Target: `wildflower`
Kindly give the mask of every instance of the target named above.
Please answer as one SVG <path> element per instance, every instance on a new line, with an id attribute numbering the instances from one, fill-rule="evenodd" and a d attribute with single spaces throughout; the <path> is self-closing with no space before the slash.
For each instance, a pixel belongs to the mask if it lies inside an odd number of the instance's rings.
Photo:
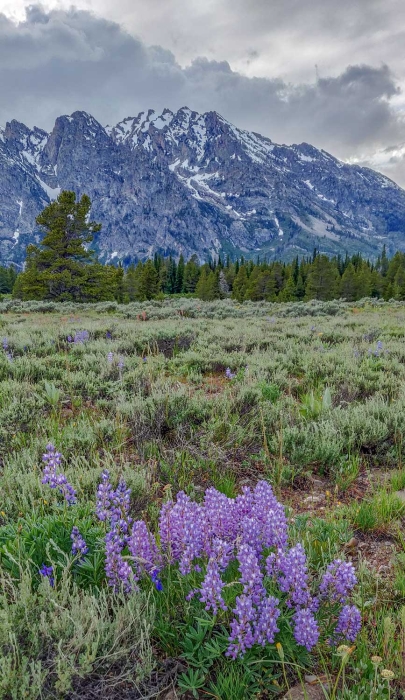
<path id="1" fill-rule="evenodd" d="M 109 584 L 114 590 L 118 590 L 122 587 L 127 594 L 133 590 L 135 583 L 135 578 L 134 573 L 128 562 L 124 558 L 122 554 L 123 546 L 123 542 L 118 532 L 114 528 L 106 535 L 105 542 L 105 568 L 107 579 Z"/>
<path id="2" fill-rule="evenodd" d="M 295 606 L 304 607 L 308 606 L 311 601 L 311 598 L 307 581 L 308 576 L 305 551 L 300 543 L 280 555 L 278 564 L 281 575 L 279 581 L 281 591 L 290 594 L 287 605 L 291 606 L 292 602 Z"/>
<path id="3" fill-rule="evenodd" d="M 230 380 L 234 379 L 236 377 L 236 373 L 233 373 L 229 367 L 227 367 L 225 371 L 225 377 Z"/>
<path id="4" fill-rule="evenodd" d="M 282 661 L 284 658 L 284 652 L 282 644 L 279 642 L 276 643 L 276 648 L 280 658 Z"/>
<path id="5" fill-rule="evenodd" d="M 143 361 L 144 363 L 147 362 L 147 357 L 143 357 Z"/>
<path id="6" fill-rule="evenodd" d="M 162 583 L 158 577 L 158 572 L 156 569 L 153 573 L 152 571 L 151 579 L 152 581 L 155 585 L 156 590 L 161 591 L 163 590 L 163 586 Z"/>
<path id="7" fill-rule="evenodd" d="M 11 353 L 10 352 L 6 352 L 6 356 L 9 362 L 13 362 L 13 358 L 14 359 Z"/>
<path id="8" fill-rule="evenodd" d="M 73 505 L 76 501 L 76 492 L 72 485 L 68 482 L 66 477 L 62 472 L 58 472 L 62 456 L 56 449 L 52 443 L 49 443 L 46 448 L 47 451 L 43 454 L 43 460 L 45 464 L 43 471 L 42 483 L 47 484 L 53 489 L 58 488 L 60 493 L 61 493 L 69 505 Z"/>
<path id="9" fill-rule="evenodd" d="M 380 674 L 383 679 L 386 680 L 390 681 L 390 680 L 394 679 L 395 675 L 393 671 L 388 669 L 383 669 Z"/>
<path id="10" fill-rule="evenodd" d="M 72 544 L 72 554 L 75 556 L 79 554 L 83 557 L 87 554 L 88 550 L 87 545 L 78 528 L 75 525 L 72 530 L 71 536 Z"/>
<path id="11" fill-rule="evenodd" d="M 275 634 L 280 631 L 277 625 L 277 620 L 281 613 L 278 607 L 279 600 L 272 596 L 264 598 L 258 609 L 258 614 L 256 622 L 254 626 L 255 639 L 255 643 L 264 646 L 268 643 L 273 644 L 274 642 Z"/>
<path id="12" fill-rule="evenodd" d="M 359 609 L 355 606 L 345 605 L 342 609 L 339 616 L 337 625 L 335 629 L 335 638 L 344 638 L 352 642 L 354 642 L 361 628 L 361 615 Z"/>
<path id="13" fill-rule="evenodd" d="M 107 358 L 108 364 L 112 365 L 114 357 L 114 353 L 113 352 L 109 352 L 107 355 Z"/>
<path id="14" fill-rule="evenodd" d="M 238 656 L 243 656 L 247 649 L 251 648 L 255 642 L 255 636 L 253 628 L 253 624 L 256 620 L 257 616 L 257 612 L 253 605 L 251 597 L 247 595 L 243 594 L 236 597 L 236 605 L 234 609 L 235 618 L 230 622 L 231 632 L 229 640 L 230 643 L 226 655 L 234 659 Z"/>
<path id="15" fill-rule="evenodd" d="M 254 604 L 258 605 L 266 592 L 263 585 L 263 576 L 261 572 L 256 554 L 253 548 L 246 544 L 242 544 L 238 551 L 239 570 L 241 574 L 240 581 L 243 585 L 243 593 L 250 596 Z"/>
<path id="16" fill-rule="evenodd" d="M 144 571 L 150 574 L 156 572 L 156 566 L 161 563 L 158 550 L 154 536 L 150 533 L 144 521 L 141 520 L 134 522 L 131 534 L 128 540 L 128 548 L 134 560 L 134 567 L 138 576 Z"/>
<path id="17" fill-rule="evenodd" d="M 4 350 L 7 350 L 8 348 L 8 339 L 7 337 L 3 337 L 2 342 L 2 346 Z"/>
<path id="18" fill-rule="evenodd" d="M 348 646 L 344 644 L 342 644 L 336 649 L 337 653 L 343 655 L 348 654 L 351 652 L 351 648 Z"/>
<path id="19" fill-rule="evenodd" d="M 118 361 L 117 365 L 120 371 L 124 368 L 124 360 L 122 356 L 121 356 Z"/>
<path id="20" fill-rule="evenodd" d="M 51 587 L 54 587 L 53 566 L 46 566 L 44 563 L 39 570 L 39 572 L 44 578 L 48 578 Z"/>
<path id="21" fill-rule="evenodd" d="M 112 335 L 111 331 L 108 330 L 106 333 L 106 339 L 112 339 Z"/>
<path id="22" fill-rule="evenodd" d="M 333 600 L 345 603 L 349 594 L 354 587 L 357 581 L 353 564 L 336 558 L 328 567 L 323 577 L 319 588 L 322 597 L 329 597 Z"/>
<path id="23" fill-rule="evenodd" d="M 214 615 L 216 615 L 219 607 L 226 611 L 227 608 L 222 596 L 222 590 L 225 584 L 222 580 L 220 574 L 218 563 L 214 558 L 210 558 L 208 563 L 205 577 L 200 589 L 200 601 L 206 603 L 205 608 L 207 611 L 212 610 Z"/>
<path id="24" fill-rule="evenodd" d="M 81 331 L 77 331 L 75 335 L 73 340 L 74 344 L 84 344 L 88 339 L 89 341 L 89 333 L 86 329 Z"/>
<path id="25" fill-rule="evenodd" d="M 319 637 L 319 631 L 317 623 L 312 612 L 308 609 L 300 609 L 293 615 L 294 625 L 294 637 L 298 644 L 305 647 L 309 652 L 317 644 Z"/>
<path id="26" fill-rule="evenodd" d="M 372 663 L 377 665 L 381 663 L 383 658 L 377 655 L 373 655 L 371 658 Z"/>
<path id="27" fill-rule="evenodd" d="M 113 494 L 113 489 L 109 479 L 110 479 L 109 471 L 104 470 L 101 477 L 102 479 L 101 483 L 98 488 L 97 492 L 96 509 L 96 513 L 99 520 L 104 521 L 108 518 L 112 502 Z"/>

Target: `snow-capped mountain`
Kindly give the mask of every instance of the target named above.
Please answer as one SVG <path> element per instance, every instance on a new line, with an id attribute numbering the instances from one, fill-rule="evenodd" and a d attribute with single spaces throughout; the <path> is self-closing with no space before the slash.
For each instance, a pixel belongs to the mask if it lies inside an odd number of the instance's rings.
<path id="1" fill-rule="evenodd" d="M 190 255 L 195 253 L 203 260 L 222 251 L 237 254 L 290 258 L 311 252 L 314 247 L 326 252 L 361 251 L 373 257 L 385 242 L 389 251 L 405 248 L 405 191 L 383 175 L 369 169 L 343 163 L 327 153 L 304 143 L 290 146 L 278 145 L 258 134 L 239 129 L 213 111 L 201 115 L 184 107 L 175 114 L 166 108 L 160 115 L 150 110 L 105 128 L 85 111 L 59 117 L 50 134 L 38 128 L 31 129 L 14 120 L 0 130 L 0 260 L 22 263 L 27 243 L 40 240 L 34 217 L 63 189 L 73 189 L 79 194 L 87 193 L 92 201 L 92 218 L 103 224 L 94 245 L 103 261 L 147 258 L 155 252 Z"/>

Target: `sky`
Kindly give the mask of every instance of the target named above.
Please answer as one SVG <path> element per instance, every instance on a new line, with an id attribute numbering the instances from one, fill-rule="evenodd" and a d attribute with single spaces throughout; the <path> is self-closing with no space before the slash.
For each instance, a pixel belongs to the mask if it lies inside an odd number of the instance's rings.
<path id="1" fill-rule="evenodd" d="M 0 125 L 15 118 L 30 126 L 52 129 L 56 116 L 79 110 L 88 111 L 105 126 L 150 108 L 176 110 L 185 105 L 200 112 L 215 110 L 240 127 L 262 133 L 277 143 L 310 143 L 347 161 L 375 167 L 405 187 L 405 62 L 402 55 L 405 42 L 405 0 L 227 0 L 76 0 L 75 6 L 64 0 L 51 0 L 41 5 L 28 5 L 22 0 L 0 0 Z"/>

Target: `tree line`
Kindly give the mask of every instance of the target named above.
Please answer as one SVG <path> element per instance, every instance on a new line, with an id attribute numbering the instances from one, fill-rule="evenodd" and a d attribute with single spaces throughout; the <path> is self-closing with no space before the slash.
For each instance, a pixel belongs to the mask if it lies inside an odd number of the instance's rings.
<path id="1" fill-rule="evenodd" d="M 326 301 L 338 298 L 354 301 L 366 297 L 405 300 L 405 254 L 399 251 L 389 260 L 385 248 L 375 262 L 363 258 L 360 254 L 329 257 L 315 250 L 312 256 L 287 262 L 239 259 L 235 260 L 219 255 L 216 259 L 203 264 L 193 255 L 187 262 L 181 254 L 178 260 L 156 254 L 153 259 L 132 264 L 128 267 L 100 264 L 90 246 L 101 225 L 89 220 L 91 201 L 85 194 L 78 201 L 74 192 L 63 191 L 37 218 L 37 225 L 45 232 L 40 245 L 28 245 L 24 272 L 17 274 L 13 267 L 0 267 L 0 294 L 12 293 L 14 297 L 26 300 L 52 300 L 85 302 L 114 300 L 123 303 L 161 298 L 167 295 L 192 295 L 206 301 L 230 297 L 240 302 L 247 300 L 281 302 L 317 299 Z"/>

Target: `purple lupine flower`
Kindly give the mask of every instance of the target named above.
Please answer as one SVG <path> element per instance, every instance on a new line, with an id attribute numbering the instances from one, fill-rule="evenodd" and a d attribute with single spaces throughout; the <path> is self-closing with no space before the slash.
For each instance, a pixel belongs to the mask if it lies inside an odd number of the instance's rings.
<path id="1" fill-rule="evenodd" d="M 319 589 L 321 597 L 325 598 L 327 597 L 337 602 L 345 603 L 349 594 L 357 583 L 357 579 L 354 567 L 352 563 L 336 559 L 328 566 L 324 575 L 323 575 Z"/>
<path id="2" fill-rule="evenodd" d="M 120 528 L 124 533 L 128 532 L 129 526 L 133 519 L 129 517 L 131 489 L 126 487 L 126 482 L 121 478 L 116 489 L 116 490 L 112 492 L 112 506 L 110 516 L 111 524 Z"/>
<path id="3" fill-rule="evenodd" d="M 114 354 L 113 352 L 109 352 L 107 355 L 107 360 L 108 364 L 112 365 L 114 358 Z"/>
<path id="4" fill-rule="evenodd" d="M 349 641 L 354 642 L 361 628 L 361 614 L 359 609 L 354 605 L 345 605 L 341 610 L 335 630 L 335 638 L 338 640 L 344 639 Z"/>
<path id="5" fill-rule="evenodd" d="M 308 609 L 302 608 L 295 613 L 293 617 L 294 625 L 294 638 L 299 645 L 304 646 L 309 652 L 317 644 L 319 637 L 319 632 L 318 625 L 312 612 Z"/>
<path id="6" fill-rule="evenodd" d="M 298 607 L 307 607 L 311 601 L 311 597 L 308 585 L 308 574 L 306 557 L 304 549 L 301 544 L 298 544 L 285 552 L 281 552 L 278 558 L 279 576 L 279 583 L 281 591 L 285 593 L 289 593 L 289 597 L 287 601 L 287 606 L 292 607 L 292 603 Z"/>
<path id="7" fill-rule="evenodd" d="M 243 656 L 247 649 L 251 648 L 255 642 L 255 636 L 253 627 L 257 621 L 257 611 L 254 607 L 250 596 L 243 594 L 236 597 L 236 605 L 234 609 L 235 618 L 231 621 L 230 626 L 231 633 L 229 637 L 229 644 L 226 654 L 235 660 L 238 656 Z"/>
<path id="8" fill-rule="evenodd" d="M 163 552 L 167 555 L 170 561 L 178 561 L 180 573 L 184 575 L 190 573 L 194 559 L 199 558 L 203 550 L 205 538 L 205 529 L 204 508 L 191 500 L 184 492 L 180 491 L 177 495 L 175 504 L 171 500 L 162 506 L 159 521 L 159 532 Z"/>
<path id="9" fill-rule="evenodd" d="M 157 571 L 159 570 L 154 570 L 151 575 L 151 579 L 155 586 L 156 590 L 161 591 L 163 590 L 163 585 L 161 581 L 158 577 L 159 572 Z"/>
<path id="10" fill-rule="evenodd" d="M 61 493 L 69 505 L 76 503 L 76 492 L 72 485 L 68 482 L 66 477 L 62 472 L 58 473 L 58 468 L 60 464 L 62 456 L 56 449 L 52 443 L 49 443 L 46 448 L 47 451 L 44 453 L 42 458 L 45 463 L 43 471 L 42 483 L 47 484 L 53 489 L 58 488 L 60 493 Z"/>
<path id="11" fill-rule="evenodd" d="M 115 590 L 119 590 L 122 586 L 124 591 L 128 593 L 133 590 L 135 583 L 135 576 L 133 571 L 129 564 L 124 558 L 122 554 L 123 546 L 123 541 L 118 532 L 114 528 L 105 536 L 105 570 L 109 585 Z"/>
<path id="12" fill-rule="evenodd" d="M 214 615 L 216 615 L 219 607 L 224 610 L 228 609 L 222 596 L 222 591 L 225 585 L 221 577 L 218 563 L 214 558 L 210 558 L 207 567 L 205 577 L 200 588 L 200 601 L 206 604 L 204 609 L 208 611 L 211 609 Z"/>
<path id="13" fill-rule="evenodd" d="M 252 509 L 254 517 L 262 524 L 263 547 L 275 547 L 279 549 L 283 549 L 287 546 L 288 540 L 288 525 L 284 507 L 277 500 L 269 483 L 265 481 L 259 481 L 256 486 L 253 493 L 253 504 Z"/>
<path id="14" fill-rule="evenodd" d="M 5 351 L 8 349 L 8 339 L 7 337 L 3 337 L 2 342 L 2 346 Z"/>
<path id="15" fill-rule="evenodd" d="M 267 556 L 265 564 L 267 576 L 271 578 L 275 575 L 276 571 L 277 559 L 275 553 L 271 553 Z"/>
<path id="16" fill-rule="evenodd" d="M 7 352 L 5 353 L 7 358 L 9 362 L 13 362 L 14 360 L 13 355 L 9 352 Z"/>
<path id="17" fill-rule="evenodd" d="M 44 564 L 40 567 L 39 571 L 40 575 L 44 577 L 44 578 L 48 578 L 51 587 L 54 587 L 54 583 L 53 568 L 52 566 L 47 566 Z"/>
<path id="18" fill-rule="evenodd" d="M 111 517 L 110 510 L 111 510 L 114 491 L 110 482 L 110 475 L 108 471 L 104 470 L 101 476 L 101 482 L 98 487 L 97 493 L 96 510 L 97 517 L 101 521 L 105 521 Z"/>
<path id="19" fill-rule="evenodd" d="M 205 514 L 206 526 L 210 536 L 218 538 L 225 541 L 231 541 L 235 540 L 238 530 L 238 522 L 235 516 L 235 500 L 229 498 L 224 494 L 211 487 L 206 490 L 203 505 Z"/>
<path id="20" fill-rule="evenodd" d="M 225 371 L 225 377 L 230 380 L 234 379 L 236 377 L 236 373 L 233 373 L 229 367 L 227 367 Z"/>
<path id="21" fill-rule="evenodd" d="M 128 549 L 134 561 L 134 568 L 139 577 L 144 570 L 147 574 L 158 573 L 162 562 L 154 536 L 148 529 L 145 522 L 142 520 L 134 522 L 130 536 L 128 540 Z"/>
<path id="22" fill-rule="evenodd" d="M 89 338 L 89 333 L 86 329 L 81 331 L 77 331 L 75 335 L 73 340 L 74 344 L 84 344 Z"/>
<path id="23" fill-rule="evenodd" d="M 265 590 L 263 584 L 263 575 L 260 569 L 259 563 L 254 549 L 246 544 L 242 544 L 239 548 L 237 556 L 239 564 L 239 570 L 241 574 L 240 581 L 243 585 L 243 593 L 251 597 L 253 604 L 258 605 L 265 594 Z"/>
<path id="24" fill-rule="evenodd" d="M 77 526 L 74 526 L 71 533 L 72 547 L 72 554 L 75 556 L 80 554 L 81 558 L 85 556 L 88 551 L 88 547 Z"/>
<path id="25" fill-rule="evenodd" d="M 68 343 L 72 343 L 73 341 L 73 339 L 71 335 L 68 335 L 67 337 L 67 341 Z"/>
<path id="26" fill-rule="evenodd" d="M 43 476 L 41 480 L 43 484 L 49 484 L 51 488 L 56 488 L 57 484 L 57 469 L 60 465 L 62 457 L 62 454 L 58 452 L 52 443 L 49 443 L 46 448 L 46 452 L 43 454 L 42 459 L 45 464 L 43 470 Z"/>
<path id="27" fill-rule="evenodd" d="M 213 541 L 211 549 L 212 557 L 216 560 L 221 571 L 225 571 L 225 570 L 230 562 L 234 557 L 234 545 L 216 537 Z M 193 568 L 197 571 L 200 570 L 201 572 L 201 568 L 197 565 Z"/>
<path id="28" fill-rule="evenodd" d="M 147 357 L 145 356 L 144 355 L 143 360 L 144 363 L 147 362 Z"/>
<path id="29" fill-rule="evenodd" d="M 106 333 L 106 339 L 112 339 L 112 335 L 111 331 L 108 330 Z"/>
<path id="30" fill-rule="evenodd" d="M 281 613 L 278 607 L 279 600 L 272 596 L 264 598 L 259 608 L 256 622 L 254 627 L 255 643 L 264 646 L 268 643 L 273 644 L 274 642 L 275 636 L 279 630 L 277 624 L 277 620 Z"/>
<path id="31" fill-rule="evenodd" d="M 117 366 L 120 371 L 124 368 L 124 359 L 121 355 L 117 363 Z"/>

